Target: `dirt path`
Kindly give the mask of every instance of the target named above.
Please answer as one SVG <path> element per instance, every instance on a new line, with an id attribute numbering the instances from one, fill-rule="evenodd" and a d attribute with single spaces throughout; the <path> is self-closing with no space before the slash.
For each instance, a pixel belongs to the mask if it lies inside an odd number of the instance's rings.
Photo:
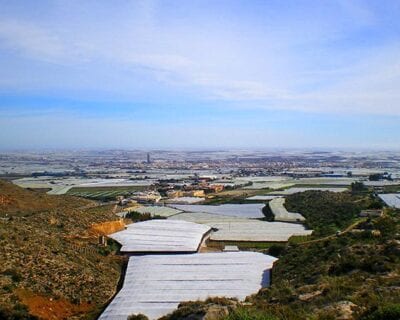
<path id="1" fill-rule="evenodd" d="M 313 240 L 300 243 L 297 244 L 302 245 L 320 242 L 332 239 L 337 237 L 338 236 L 336 233 L 325 237 Z M 366 218 L 365 218 L 355 222 L 349 226 L 344 230 L 341 233 L 340 231 L 340 235 L 346 234 L 347 233 L 354 229 L 359 223 L 364 222 L 368 219 Z"/>

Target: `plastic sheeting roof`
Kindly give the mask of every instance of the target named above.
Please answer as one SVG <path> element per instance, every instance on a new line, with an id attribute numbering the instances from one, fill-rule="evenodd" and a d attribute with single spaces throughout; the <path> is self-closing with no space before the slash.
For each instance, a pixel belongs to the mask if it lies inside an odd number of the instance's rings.
<path id="1" fill-rule="evenodd" d="M 220 241 L 261 241 L 282 242 L 287 241 L 292 236 L 296 235 L 300 236 L 312 234 L 312 230 L 307 230 L 300 224 L 277 222 L 251 221 L 245 222 L 230 222 L 214 223 L 213 226 L 219 230 L 212 233 L 210 237 L 211 240 Z"/>
<path id="2" fill-rule="evenodd" d="M 233 204 L 211 205 L 174 205 L 173 207 L 183 211 L 190 212 L 202 212 L 214 214 L 225 215 L 234 217 L 251 218 L 263 218 L 265 217 L 261 209 L 266 205 L 261 203 L 253 203 L 251 204 Z"/>
<path id="3" fill-rule="evenodd" d="M 305 221 L 305 219 L 300 213 L 290 212 L 284 207 L 285 199 L 286 198 L 275 198 L 269 202 L 269 206 L 271 210 L 274 215 L 276 221 L 283 221 L 290 222 Z"/>
<path id="4" fill-rule="evenodd" d="M 246 198 L 246 200 L 263 201 L 268 201 L 282 196 L 274 195 L 257 195 L 250 197 Z"/>
<path id="5" fill-rule="evenodd" d="M 176 197 L 178 198 L 173 198 L 165 200 L 165 203 L 176 204 L 190 204 L 203 202 L 205 199 L 206 198 L 198 197 Z"/>
<path id="6" fill-rule="evenodd" d="M 150 216 L 157 216 L 168 217 L 176 214 L 181 212 L 183 211 L 179 210 L 169 207 L 163 206 L 143 206 L 145 207 L 140 207 L 134 210 L 142 214 L 148 213 L 152 215 Z"/>
<path id="7" fill-rule="evenodd" d="M 184 252 L 191 253 L 196 252 L 204 236 L 211 228 L 208 226 L 184 221 L 159 219 L 161 220 L 149 220 L 128 225 L 127 229 L 110 235 L 110 237 L 118 242 L 122 245 L 121 252 L 141 253 L 152 252 L 163 252 L 167 253 L 176 252 Z"/>
<path id="8" fill-rule="evenodd" d="M 393 194 L 379 194 L 379 196 L 388 206 L 393 207 L 400 209 L 400 193 L 394 194 L 396 193 L 391 193 Z"/>
<path id="9" fill-rule="evenodd" d="M 325 188 L 319 187 L 293 187 L 285 190 L 279 191 L 274 191 L 269 193 L 269 195 L 290 195 L 296 193 L 308 191 L 327 191 L 334 192 L 338 193 L 347 191 L 349 190 L 348 188 L 334 187 L 328 188 L 330 187 L 323 187 Z"/>
<path id="10" fill-rule="evenodd" d="M 277 259 L 273 257 L 259 253 L 251 252 L 228 252 L 224 253 L 212 253 L 181 255 L 154 255 L 131 257 L 129 261 L 123 287 L 100 317 L 99 320 L 126 320 L 129 315 L 143 313 L 151 319 L 156 319 L 173 311 L 180 302 L 194 300 L 205 299 L 209 297 L 233 297 L 243 300 L 247 296 L 256 292 L 263 287 L 269 285 L 270 268 Z"/>
<path id="11" fill-rule="evenodd" d="M 210 240 L 223 241 L 275 241 L 279 242 L 286 241 L 293 235 L 310 235 L 313 230 L 306 230 L 302 224 L 293 223 L 260 221 L 258 220 L 241 218 L 205 213 L 197 213 L 183 212 L 167 219 L 172 219 L 182 220 L 204 224 L 219 229 L 210 235 Z"/>

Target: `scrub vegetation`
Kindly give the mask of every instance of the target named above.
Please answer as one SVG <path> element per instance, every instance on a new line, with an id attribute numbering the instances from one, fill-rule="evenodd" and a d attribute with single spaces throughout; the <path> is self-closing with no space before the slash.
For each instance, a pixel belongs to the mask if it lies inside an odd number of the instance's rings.
<path id="1" fill-rule="evenodd" d="M 254 203 L 254 200 L 247 200 L 247 198 L 258 195 L 263 195 L 271 190 L 267 188 L 265 189 L 240 189 L 228 190 L 213 194 L 207 197 L 203 204 L 215 205 L 228 204 L 241 204 Z"/>
<path id="2" fill-rule="evenodd" d="M 288 211 L 297 212 L 301 213 L 306 219 L 305 223 L 308 228 L 314 230 L 314 236 L 325 236 L 344 229 L 357 219 L 359 214 L 362 209 L 375 209 L 382 208 L 382 202 L 371 194 L 354 194 L 349 192 L 337 193 L 326 191 L 304 191 L 306 192 L 297 193 L 290 195 L 286 198 L 285 206 Z"/>
<path id="3" fill-rule="evenodd" d="M 126 219 L 130 219 L 133 222 L 138 222 L 150 220 L 155 219 L 168 219 L 165 217 L 157 215 L 153 216 L 149 213 L 142 213 L 135 211 L 129 211 L 125 216 Z"/>
<path id="4" fill-rule="evenodd" d="M 27 190 L 0 180 L 0 247 L 0 319 L 95 319 L 104 306 L 115 292 L 118 283 L 123 262 L 121 257 L 114 255 L 118 247 L 114 242 L 105 247 L 99 245 L 99 236 L 92 227 L 94 223 L 99 224 L 116 219 L 111 206 L 96 206 L 95 202 L 70 196 L 53 196 L 35 191 Z"/>
<path id="5" fill-rule="evenodd" d="M 264 252 L 279 257 L 274 266 L 271 286 L 248 298 L 246 302 L 238 305 L 220 318 L 225 320 L 270 319 L 310 320 L 341 319 L 368 320 L 400 319 L 400 210 L 385 208 L 382 217 L 358 219 L 358 214 L 361 209 L 378 206 L 376 200 L 370 193 L 357 194 L 345 193 L 340 194 L 317 191 L 309 191 L 289 196 L 287 201 L 290 209 L 302 213 L 308 220 L 308 225 L 318 231 L 311 237 L 293 237 L 288 243 L 271 245 Z M 204 303 L 197 301 L 198 309 L 204 309 Z M 174 319 L 174 313 L 164 319 Z M 336 234 L 337 229 L 348 231 Z"/>
<path id="6" fill-rule="evenodd" d="M 293 237 L 286 243 L 256 243 L 238 244 L 242 249 L 260 251 L 279 257 L 273 269 L 271 286 L 248 298 L 245 303 L 226 298 L 215 298 L 204 301 L 183 302 L 177 310 L 162 319 L 167 320 L 183 319 L 266 320 L 288 319 L 293 320 L 351 319 L 360 320 L 400 319 L 400 210 L 384 208 L 382 216 L 374 218 L 359 218 L 358 214 L 362 209 L 380 208 L 383 204 L 366 189 L 342 193 L 322 191 L 309 191 L 288 196 L 285 204 L 289 210 L 301 213 L 307 219 L 307 226 L 316 231 L 314 235 L 305 237 Z M 118 249 L 118 245 L 111 241 L 106 248 L 98 244 L 98 235 L 93 233 L 93 223 L 100 224 L 115 219 L 111 206 L 97 206 L 96 202 L 70 196 L 52 196 L 32 190 L 25 190 L 6 182 L 0 181 L 0 319 L 95 319 L 115 292 L 124 261 L 121 257 L 114 254 Z M 151 218 L 134 212 L 130 218 L 134 220 Z M 131 319 L 146 319 L 141 315 Z"/>

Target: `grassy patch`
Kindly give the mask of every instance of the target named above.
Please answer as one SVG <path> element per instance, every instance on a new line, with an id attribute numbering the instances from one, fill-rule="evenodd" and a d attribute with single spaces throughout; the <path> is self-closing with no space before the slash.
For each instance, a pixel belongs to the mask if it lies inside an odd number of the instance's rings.
<path id="1" fill-rule="evenodd" d="M 225 191 L 218 193 L 208 195 L 204 203 L 205 204 L 215 205 L 232 203 L 237 204 L 254 203 L 254 200 L 246 200 L 246 198 L 251 197 L 257 195 L 264 195 L 270 191 L 270 189 L 237 189 L 233 190 Z"/>
<path id="2" fill-rule="evenodd" d="M 309 241 L 313 238 L 312 237 L 311 235 L 301 235 L 297 236 L 293 236 L 289 238 L 288 243 L 291 244 L 298 244 Z"/>
<path id="3" fill-rule="evenodd" d="M 236 246 L 241 250 L 248 250 L 253 249 L 260 250 L 267 249 L 276 244 L 276 242 L 262 242 L 240 241 L 220 241 L 210 240 L 207 242 L 207 246 L 210 247 L 221 249 L 221 250 L 226 246 L 232 245 Z"/>
<path id="4" fill-rule="evenodd" d="M 223 318 L 223 320 L 278 320 L 280 319 L 275 316 L 270 314 L 268 314 L 259 310 L 254 310 L 241 307 L 236 309 L 227 316 L 227 317 Z"/>
<path id="5" fill-rule="evenodd" d="M 392 185 L 388 186 L 384 186 L 383 191 L 384 189 L 384 193 L 395 193 L 400 192 L 400 185 Z"/>

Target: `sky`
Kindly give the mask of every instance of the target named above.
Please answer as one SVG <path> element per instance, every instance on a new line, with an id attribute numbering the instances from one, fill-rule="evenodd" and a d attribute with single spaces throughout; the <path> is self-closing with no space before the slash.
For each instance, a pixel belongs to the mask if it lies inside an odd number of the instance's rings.
<path id="1" fill-rule="evenodd" d="M 190 0 L 84 1 L 72 0 L 0 1 L 0 149 L 89 148 L 191 149 L 212 148 L 351 148 L 400 149 L 400 1 L 376 0 L 283 1 L 279 0 Z"/>

